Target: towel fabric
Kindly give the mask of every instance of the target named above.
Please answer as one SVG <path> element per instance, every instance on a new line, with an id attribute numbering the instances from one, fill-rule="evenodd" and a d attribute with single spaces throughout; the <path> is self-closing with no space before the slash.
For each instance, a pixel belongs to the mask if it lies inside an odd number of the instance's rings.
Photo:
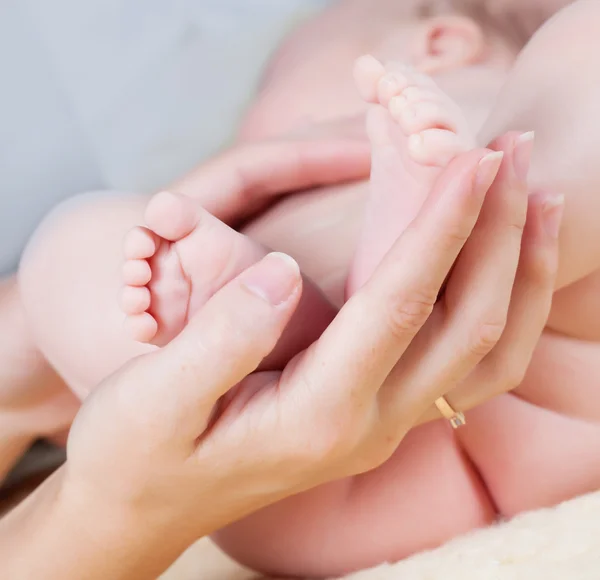
<path id="1" fill-rule="evenodd" d="M 523 514 L 509 522 L 473 532 L 433 551 L 420 554 L 397 564 L 387 564 L 348 576 L 345 580 L 600 580 L 600 491 L 562 504 L 555 508 Z M 207 540 L 203 540 L 190 548 L 170 570 L 160 580 L 258 580 L 256 575 L 234 564 Z"/>

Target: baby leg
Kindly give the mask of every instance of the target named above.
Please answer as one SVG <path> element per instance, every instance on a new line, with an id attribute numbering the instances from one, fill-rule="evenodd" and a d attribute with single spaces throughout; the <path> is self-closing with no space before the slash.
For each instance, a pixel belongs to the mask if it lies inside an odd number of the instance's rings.
<path id="1" fill-rule="evenodd" d="M 460 449 L 448 424 L 438 420 L 411 431 L 391 459 L 378 469 L 359 476 L 332 483 L 290 498 L 230 526 L 217 534 L 216 539 L 220 546 L 243 564 L 275 576 L 332 577 L 385 561 L 396 560 L 437 545 L 456 535 L 489 523 L 494 518 L 494 509 L 488 500 L 484 487 Z M 369 114 L 368 130 L 372 145 L 371 196 L 368 202 L 367 218 L 348 283 L 348 291 L 351 295 L 367 280 L 383 256 L 416 215 L 442 168 L 457 154 L 472 146 L 457 109 L 428 78 L 395 66 L 386 77 L 386 69 L 368 56 L 357 63 L 357 78 L 361 91 L 368 101 L 378 101 Z"/>
<path id="2" fill-rule="evenodd" d="M 551 330 L 544 333 L 524 381 L 516 391 L 471 412 L 468 427 L 456 433 L 487 483 L 501 512 L 507 515 L 554 504 L 600 487 L 600 398 L 598 364 L 600 323 L 593 314 L 599 311 L 600 237 L 598 223 L 600 212 L 600 117 L 597 104 L 600 99 L 600 70 L 596 56 L 600 48 L 597 25 L 600 19 L 600 3 L 590 1 L 577 3 L 561 12 L 536 35 L 520 57 L 480 138 L 482 144 L 509 130 L 534 130 L 536 134 L 530 178 L 532 189 L 565 194 L 565 214 L 560 235 L 560 260 L 558 289 L 549 322 Z"/>
<path id="3" fill-rule="evenodd" d="M 372 57 L 366 56 L 357 61 L 355 69 L 356 82 L 363 97 L 373 104 L 367 119 L 367 128 L 372 147 L 372 161 L 369 198 L 367 203 L 364 226 L 348 281 L 348 294 L 352 294 L 365 283 L 394 242 L 415 217 L 441 170 L 459 153 L 473 147 L 474 140 L 458 107 L 439 89 L 431 78 L 401 65 L 395 64 L 384 67 Z"/>
<path id="4" fill-rule="evenodd" d="M 506 130 L 535 131 L 535 140 L 530 173 L 531 190 L 549 190 L 566 196 L 565 212 L 560 239 L 560 263 L 557 288 L 563 288 L 586 277 L 600 267 L 600 229 L 597 224 L 600 213 L 600 198 L 597 194 L 600 183 L 600 164 L 597 159 L 600 148 L 600 116 L 598 106 L 600 98 L 600 69 L 597 56 L 600 45 L 600 40 L 597 34 L 597 23 L 600 18 L 600 3 L 583 0 L 562 10 L 536 34 L 521 54 L 497 100 L 497 104 L 478 137 L 479 144 L 486 144 Z"/>
<path id="5" fill-rule="evenodd" d="M 131 226 L 141 221 L 147 198 L 118 192 L 100 192 L 80 195 L 61 204 L 47 216 L 30 241 L 21 260 L 19 275 L 20 295 L 34 341 L 44 356 L 79 398 L 83 399 L 96 384 L 132 357 L 142 354 L 150 349 L 131 340 L 123 329 L 123 315 L 117 305 L 121 284 L 122 239 Z"/>
<path id="6" fill-rule="evenodd" d="M 184 328 L 190 318 L 216 291 L 246 268 L 260 260 L 267 252 L 263 247 L 230 228 L 203 209 L 199 200 L 187 196 L 165 192 L 157 195 L 150 201 L 145 213 L 146 228 L 137 227 L 128 234 L 125 244 L 126 262 L 124 272 L 126 285 L 123 291 L 122 303 L 132 335 L 136 340 L 161 345 L 168 343 Z M 331 322 L 335 313 L 333 308 L 310 281 L 305 280 L 302 297 L 297 310 L 276 349 L 262 364 L 261 368 L 280 368 L 301 350 L 309 346 Z"/>
<path id="7" fill-rule="evenodd" d="M 264 249 L 202 211 L 197 201 L 179 196 L 163 194 L 154 198 L 148 206 L 148 197 L 115 193 L 85 194 L 65 203 L 45 220 L 25 252 L 20 269 L 21 296 L 33 336 L 42 353 L 80 398 L 84 398 L 102 379 L 133 357 L 152 350 L 157 346 L 139 343 L 138 338 L 164 344 L 181 329 L 190 315 L 218 288 L 266 253 Z M 282 349 L 277 351 L 278 360 L 272 358 L 266 363 L 274 365 L 288 358 L 314 340 L 333 317 L 334 310 L 308 280 L 297 316 L 311 322 L 303 325 L 290 324 Z M 135 228 L 146 219 L 150 230 Z M 123 264 L 123 239 L 129 259 Z M 119 296 L 128 316 L 119 307 Z M 158 333 L 153 337 L 155 320 Z M 123 276 L 128 286 L 123 290 Z"/>
<path id="8" fill-rule="evenodd" d="M 493 522 L 495 513 L 482 483 L 457 443 L 452 430 L 445 422 L 437 421 L 419 427 L 409 432 L 392 457 L 379 468 L 361 475 L 334 482 L 286 499 L 228 527 L 216 535 L 217 544 L 238 561 L 271 577 L 336 578 L 347 573 L 386 562 L 396 561 L 420 551 L 436 547 L 453 537 Z"/>

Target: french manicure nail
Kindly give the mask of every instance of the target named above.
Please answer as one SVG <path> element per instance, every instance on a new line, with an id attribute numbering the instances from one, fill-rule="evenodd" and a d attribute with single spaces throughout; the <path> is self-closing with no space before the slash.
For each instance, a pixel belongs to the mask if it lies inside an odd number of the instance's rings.
<path id="1" fill-rule="evenodd" d="M 549 196 L 543 203 L 542 207 L 544 227 L 549 236 L 554 239 L 558 238 L 564 212 L 564 205 L 565 199 L 564 195 Z"/>
<path id="2" fill-rule="evenodd" d="M 480 160 L 474 183 L 474 193 L 477 195 L 481 195 L 488 191 L 495 179 L 501 165 L 504 155 L 503 151 L 489 153 Z"/>
<path id="3" fill-rule="evenodd" d="M 531 132 L 523 133 L 516 139 L 513 152 L 513 158 L 514 170 L 519 180 L 526 181 L 528 176 L 533 148 L 534 144 L 535 134 L 532 130 Z"/>
<path id="4" fill-rule="evenodd" d="M 240 276 L 240 284 L 250 292 L 274 306 L 278 306 L 286 302 L 300 285 L 300 273 L 299 266 L 293 258 L 283 253 L 272 252 Z"/>

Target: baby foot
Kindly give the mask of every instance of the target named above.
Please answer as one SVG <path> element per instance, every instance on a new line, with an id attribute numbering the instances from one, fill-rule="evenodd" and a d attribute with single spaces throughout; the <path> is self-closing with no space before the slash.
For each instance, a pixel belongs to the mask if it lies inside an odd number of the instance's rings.
<path id="1" fill-rule="evenodd" d="M 367 116 L 367 130 L 372 148 L 372 158 L 370 194 L 365 213 L 365 224 L 348 280 L 347 291 L 350 296 L 366 282 L 381 260 L 402 232 L 416 216 L 441 171 L 456 155 L 473 147 L 474 140 L 457 105 L 437 87 L 432 78 L 400 64 L 393 64 L 385 67 L 373 57 L 365 56 L 358 60 L 355 67 L 355 80 L 360 93 L 372 106 Z"/>
<path id="2" fill-rule="evenodd" d="M 124 286 L 120 305 L 127 316 L 126 324 L 132 337 L 139 342 L 147 342 L 160 346 L 166 344 L 181 332 L 189 319 L 210 297 L 213 293 L 266 254 L 262 248 L 228 227 L 203 209 L 198 200 L 186 196 L 165 192 L 155 195 L 150 201 L 145 214 L 146 227 L 135 227 L 125 238 L 124 250 L 126 262 L 123 267 Z"/>
<path id="3" fill-rule="evenodd" d="M 181 195 L 163 192 L 153 197 L 147 208 L 145 218 L 147 227 L 135 227 L 126 237 L 124 250 L 126 261 L 123 267 L 124 286 L 121 301 L 130 334 L 135 340 L 161 346 L 165 345 L 181 332 L 189 320 L 216 291 L 267 254 L 266 249 L 246 236 L 232 229 L 203 209 L 198 200 Z M 334 318 L 335 310 L 311 281 L 304 278 L 301 299 L 295 313 L 275 349 L 261 364 L 260 370 L 279 369 L 298 353 L 314 342 Z"/>

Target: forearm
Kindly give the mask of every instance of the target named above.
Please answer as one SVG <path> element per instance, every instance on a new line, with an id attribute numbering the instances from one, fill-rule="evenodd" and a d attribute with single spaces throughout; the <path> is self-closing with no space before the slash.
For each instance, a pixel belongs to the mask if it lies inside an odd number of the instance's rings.
<path id="1" fill-rule="evenodd" d="M 124 512 L 117 512 L 84 500 L 65 488 L 65 470 L 60 469 L 0 522 L 0 578 L 43 578 L 47 580 L 87 579 L 156 578 L 186 549 L 189 542 L 179 537 L 174 529 L 165 533 L 151 522 L 139 521 Z"/>

